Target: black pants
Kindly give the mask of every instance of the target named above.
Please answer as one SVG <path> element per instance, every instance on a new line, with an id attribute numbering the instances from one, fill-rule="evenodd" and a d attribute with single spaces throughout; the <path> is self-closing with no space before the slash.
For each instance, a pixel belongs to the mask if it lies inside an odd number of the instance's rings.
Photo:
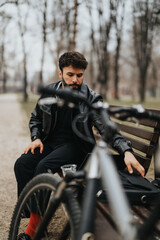
<path id="1" fill-rule="evenodd" d="M 72 141 L 68 141 L 70 142 L 62 143 L 56 143 L 51 146 L 45 143 L 44 144 L 44 149 L 42 153 L 43 154 L 40 154 L 40 150 L 39 148 L 35 149 L 34 153 L 33 155 L 30 151 L 26 154 L 22 154 L 20 158 L 19 157 L 15 163 L 15 164 L 14 168 L 18 186 L 18 197 L 27 183 L 35 176 L 41 173 L 45 173 L 49 170 L 50 170 L 54 173 L 60 171 L 60 166 L 71 163 L 77 164 L 79 166 L 83 161 L 85 157 L 84 153 L 82 153 L 79 149 L 79 147 Z"/>

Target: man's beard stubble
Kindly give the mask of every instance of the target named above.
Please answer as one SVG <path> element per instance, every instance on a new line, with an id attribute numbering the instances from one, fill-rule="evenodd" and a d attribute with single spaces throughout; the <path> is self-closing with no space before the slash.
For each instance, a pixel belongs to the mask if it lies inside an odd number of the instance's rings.
<path id="1" fill-rule="evenodd" d="M 81 87 L 81 85 L 79 84 L 74 83 L 76 84 L 67 84 L 64 79 L 63 77 L 62 80 L 64 87 L 69 87 L 73 86 L 73 88 L 71 88 L 71 89 L 80 91 Z"/>

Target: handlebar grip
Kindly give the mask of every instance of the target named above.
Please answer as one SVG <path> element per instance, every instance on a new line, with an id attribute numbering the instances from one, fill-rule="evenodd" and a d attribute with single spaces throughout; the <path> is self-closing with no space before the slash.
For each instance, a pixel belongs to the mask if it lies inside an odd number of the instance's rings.
<path id="1" fill-rule="evenodd" d="M 160 115 L 159 115 L 153 112 L 149 111 L 148 112 L 148 117 L 153 120 L 158 121 L 160 121 Z"/>
<path id="2" fill-rule="evenodd" d="M 112 115 L 114 115 L 120 120 L 125 120 L 130 117 L 134 117 L 138 119 L 152 119 L 150 120 L 160 121 L 160 114 L 155 113 L 148 110 L 143 109 L 141 110 L 142 109 L 139 110 L 138 108 L 125 106 L 126 107 L 121 106 L 123 107 L 111 107 L 108 112 Z"/>
<path id="3" fill-rule="evenodd" d="M 87 106 L 91 107 L 91 106 L 88 101 L 86 97 L 80 92 L 79 91 L 68 88 L 62 89 L 53 89 L 46 87 L 39 87 L 38 91 L 41 93 L 45 93 L 53 96 L 54 95 L 55 95 L 65 100 L 66 101 L 67 101 L 71 102 L 76 103 L 80 101 L 85 103 Z"/>
<path id="4" fill-rule="evenodd" d="M 56 92 L 56 90 L 55 89 L 51 89 L 47 87 L 39 86 L 38 88 L 38 92 L 41 94 L 47 93 L 48 94 L 55 94 Z"/>

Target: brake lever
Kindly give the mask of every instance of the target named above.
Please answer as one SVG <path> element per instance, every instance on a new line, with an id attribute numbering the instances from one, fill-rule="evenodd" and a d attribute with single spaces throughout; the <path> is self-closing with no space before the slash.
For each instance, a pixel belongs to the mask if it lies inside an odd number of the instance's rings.
<path id="1" fill-rule="evenodd" d="M 137 125 L 139 125 L 139 120 L 135 117 L 128 117 L 126 120 L 126 121 L 131 122 L 133 122 Z"/>
<path id="2" fill-rule="evenodd" d="M 44 98 L 39 100 L 38 104 L 41 105 L 51 105 L 55 104 L 60 107 L 64 107 L 62 106 L 66 105 L 70 108 L 74 108 L 75 106 L 75 104 L 71 102 L 67 102 L 67 103 L 62 99 L 56 96 L 57 97 L 50 97 Z"/>
<path id="3" fill-rule="evenodd" d="M 115 117 L 120 120 L 131 122 L 133 122 L 137 125 L 139 125 L 139 120 L 135 117 L 131 116 L 131 114 L 125 114 L 121 115 L 119 114 L 115 114 Z"/>
<path id="4" fill-rule="evenodd" d="M 57 99 L 54 97 L 46 97 L 48 98 L 43 98 L 38 101 L 38 104 L 41 105 L 49 104 L 49 105 L 53 104 L 57 104 Z"/>

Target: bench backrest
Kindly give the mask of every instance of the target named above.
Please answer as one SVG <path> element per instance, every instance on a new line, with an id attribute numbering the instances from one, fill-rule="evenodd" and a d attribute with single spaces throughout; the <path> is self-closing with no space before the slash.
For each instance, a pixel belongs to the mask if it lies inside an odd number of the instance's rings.
<path id="1" fill-rule="evenodd" d="M 160 122 L 149 120 L 139 120 L 138 124 L 133 121 L 132 122 L 124 121 L 120 121 L 113 117 L 112 120 L 116 122 L 120 130 L 120 131 L 125 138 L 130 141 L 134 150 L 134 154 L 137 159 L 144 167 L 147 173 L 148 170 L 151 162 L 152 157 L 154 154 L 157 146 L 158 146 L 160 130 Z M 160 110 L 150 109 L 147 110 L 160 114 Z M 110 107 L 118 107 L 114 105 L 113 105 Z"/>

